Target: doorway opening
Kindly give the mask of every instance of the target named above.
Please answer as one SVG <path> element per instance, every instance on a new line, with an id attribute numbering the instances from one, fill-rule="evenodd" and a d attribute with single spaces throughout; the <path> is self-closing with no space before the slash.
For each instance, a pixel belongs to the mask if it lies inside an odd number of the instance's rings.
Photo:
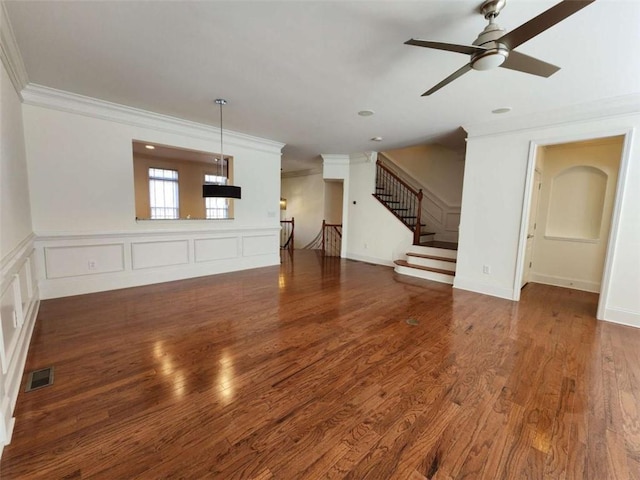
<path id="1" fill-rule="evenodd" d="M 625 142 L 625 134 L 596 139 L 554 144 L 542 145 L 535 148 L 535 163 L 531 174 L 529 199 L 520 277 L 520 288 L 530 282 L 546 284 L 587 291 L 601 294 L 607 280 L 605 275 L 607 259 L 611 250 L 609 245 L 613 218 L 615 214 L 619 180 Z"/>

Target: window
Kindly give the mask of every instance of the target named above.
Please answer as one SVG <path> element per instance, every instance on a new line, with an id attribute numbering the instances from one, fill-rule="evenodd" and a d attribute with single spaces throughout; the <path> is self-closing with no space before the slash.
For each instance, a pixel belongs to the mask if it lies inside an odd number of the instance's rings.
<path id="1" fill-rule="evenodd" d="M 205 211 L 206 219 L 224 219 L 228 218 L 229 203 L 229 199 L 225 198 L 205 198 Z M 227 177 L 218 175 L 206 174 L 204 176 L 204 182 L 207 184 L 221 184 L 226 185 L 228 181 Z"/>
<path id="2" fill-rule="evenodd" d="M 179 201 L 178 172 L 173 170 L 154 168 L 149 168 L 148 172 L 149 176 L 149 190 L 151 219 L 179 219 Z"/>

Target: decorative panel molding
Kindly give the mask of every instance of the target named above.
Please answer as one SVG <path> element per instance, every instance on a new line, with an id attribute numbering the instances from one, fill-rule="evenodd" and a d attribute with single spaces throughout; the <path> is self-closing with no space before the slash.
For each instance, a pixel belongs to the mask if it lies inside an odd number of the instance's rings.
<path id="1" fill-rule="evenodd" d="M 50 279 L 115 272 L 124 270 L 124 244 L 103 244 L 57 247 L 48 247 L 44 249 L 46 278 Z"/>
<path id="2" fill-rule="evenodd" d="M 16 295 L 15 285 L 17 281 L 14 276 L 14 281 L 3 290 L 0 294 L 0 361 L 2 364 L 2 373 L 7 374 L 9 363 L 13 356 L 18 338 L 19 330 L 22 323 L 22 316 L 19 295 Z"/>
<path id="3" fill-rule="evenodd" d="M 457 232 L 459 230 L 460 218 L 460 212 L 451 212 L 446 215 L 445 224 L 445 229 L 448 231 L 453 231 Z"/>
<path id="4" fill-rule="evenodd" d="M 194 250 L 195 262 L 206 262 L 225 259 L 236 258 L 239 256 L 238 241 L 238 237 L 220 237 L 222 238 L 198 239 L 194 239 Z"/>
<path id="5" fill-rule="evenodd" d="M 39 236 L 35 242 L 37 270 L 40 274 L 40 298 L 54 298 L 183 279 L 279 264 L 279 248 L 278 237 L 280 230 L 279 226 L 220 228 L 208 230 L 169 230 L 134 232 L 130 231 L 93 234 Z M 51 275 L 51 254 L 62 252 L 75 262 L 74 266 L 68 266 L 64 273 L 76 273 L 71 275 L 61 275 L 62 266 L 58 266 L 55 277 Z M 91 274 L 87 274 L 89 263 L 92 259 L 96 262 Z M 104 256 L 89 258 L 87 252 Z M 247 243 L 242 238 L 250 238 Z"/>
<path id="6" fill-rule="evenodd" d="M 272 249 L 274 244 L 279 247 L 279 238 L 274 235 L 263 235 L 259 236 L 246 236 L 242 238 L 242 248 L 243 256 L 247 257 L 248 256 L 264 255 L 269 253 Z"/>
<path id="7" fill-rule="evenodd" d="M 39 306 L 39 290 L 36 282 L 35 267 L 34 235 L 29 235 L 6 256 L 0 262 L 2 284 L 0 286 L 0 449 L 9 442 L 15 419 L 13 415 L 21 382 L 28 349 Z"/>
<path id="8" fill-rule="evenodd" d="M 179 240 L 175 241 L 134 242 L 131 246 L 132 269 L 140 269 L 153 268 L 184 264 L 189 263 L 189 249 L 187 240 Z"/>

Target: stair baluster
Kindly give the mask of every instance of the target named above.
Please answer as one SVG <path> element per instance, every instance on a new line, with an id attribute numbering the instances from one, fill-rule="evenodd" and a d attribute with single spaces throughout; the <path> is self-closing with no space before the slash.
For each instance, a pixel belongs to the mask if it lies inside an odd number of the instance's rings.
<path id="1" fill-rule="evenodd" d="M 421 189 L 417 191 L 405 182 L 378 160 L 376 164 L 376 190 L 373 195 L 413 232 L 413 244 L 419 244 L 422 231 L 421 215 L 423 194 Z"/>

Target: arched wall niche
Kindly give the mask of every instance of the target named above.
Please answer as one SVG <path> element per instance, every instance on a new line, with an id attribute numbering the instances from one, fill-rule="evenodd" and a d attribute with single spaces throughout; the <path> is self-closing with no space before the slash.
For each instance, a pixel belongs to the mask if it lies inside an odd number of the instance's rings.
<path id="1" fill-rule="evenodd" d="M 549 207 L 545 229 L 545 235 L 551 237 L 590 241 L 598 240 L 600 236 L 608 179 L 607 173 L 596 167 L 585 165 L 578 165 L 563 170 L 556 175 L 552 181 L 549 203 Z"/>

